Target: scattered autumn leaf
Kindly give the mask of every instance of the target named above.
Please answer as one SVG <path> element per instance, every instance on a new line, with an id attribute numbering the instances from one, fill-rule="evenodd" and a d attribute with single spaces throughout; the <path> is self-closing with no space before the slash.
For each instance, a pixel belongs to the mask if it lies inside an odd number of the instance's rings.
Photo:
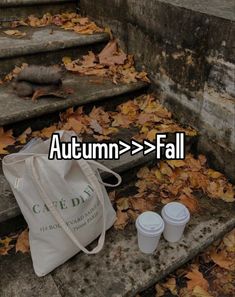
<path id="1" fill-rule="evenodd" d="M 235 268 L 235 260 L 234 258 L 230 258 L 225 250 L 219 251 L 218 253 L 215 249 L 211 252 L 210 256 L 211 258 L 214 262 L 215 263 L 222 268 L 229 270 L 234 270 Z"/>
<path id="2" fill-rule="evenodd" d="M 209 291 L 207 291 L 203 288 L 199 286 L 195 286 L 192 292 L 192 296 L 197 297 L 213 297 L 212 295 L 207 292 Z"/>
<path id="3" fill-rule="evenodd" d="M 13 131 L 11 130 L 7 130 L 9 131 L 4 132 L 4 130 L 1 126 L 0 129 L 0 154 L 6 154 L 9 152 L 5 149 L 10 145 L 13 145 L 15 142 L 15 138 L 13 136 Z"/>
<path id="4" fill-rule="evenodd" d="M 201 287 L 202 288 L 207 291 L 209 286 L 207 281 L 204 277 L 202 273 L 198 270 L 198 266 L 196 265 L 195 264 L 192 268 L 192 270 L 186 274 L 186 277 L 190 280 L 187 283 L 187 288 L 192 291 L 197 286 Z"/>
<path id="5" fill-rule="evenodd" d="M 32 130 L 29 126 L 19 137 L 18 135 L 17 141 L 21 143 L 21 144 L 25 144 L 29 135 L 32 133 Z"/>
<path id="6" fill-rule="evenodd" d="M 4 31 L 4 33 L 10 36 L 19 37 L 20 37 L 20 38 L 25 36 L 27 34 L 24 32 L 22 32 L 18 30 L 8 30 Z"/>
<path id="7" fill-rule="evenodd" d="M 29 244 L 28 229 L 26 229 L 18 236 L 16 244 L 16 252 L 28 253 L 29 251 Z"/>
<path id="8" fill-rule="evenodd" d="M 118 209 L 117 212 L 117 220 L 116 220 L 114 225 L 115 229 L 119 230 L 123 230 L 127 224 L 129 219 L 127 212 L 122 212 L 122 211 Z"/>

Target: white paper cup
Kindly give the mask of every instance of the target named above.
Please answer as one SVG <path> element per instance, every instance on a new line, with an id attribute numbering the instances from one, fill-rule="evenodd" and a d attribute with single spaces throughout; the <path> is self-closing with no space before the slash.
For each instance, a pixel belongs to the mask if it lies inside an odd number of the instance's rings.
<path id="1" fill-rule="evenodd" d="M 176 242 L 180 240 L 183 234 L 186 225 L 190 219 L 190 214 L 188 210 L 183 204 L 176 202 L 171 202 L 164 206 L 161 213 L 165 224 L 165 228 L 163 234 L 165 239 L 169 242 Z"/>
<path id="2" fill-rule="evenodd" d="M 136 221 L 136 225 L 138 237 L 138 241 L 139 249 L 144 253 L 149 254 L 153 253 L 156 249 L 158 245 L 159 240 L 164 229 L 164 222 L 161 217 L 161 216 L 156 213 L 151 211 L 148 211 L 143 213 L 139 216 L 138 217 Z"/>

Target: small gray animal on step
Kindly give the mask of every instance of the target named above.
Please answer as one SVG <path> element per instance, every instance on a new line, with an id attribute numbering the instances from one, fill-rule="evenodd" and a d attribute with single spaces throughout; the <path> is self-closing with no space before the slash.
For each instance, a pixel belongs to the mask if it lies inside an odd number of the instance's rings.
<path id="1" fill-rule="evenodd" d="M 62 84 L 62 76 L 61 69 L 58 67 L 48 66 L 50 67 L 33 65 L 25 68 L 21 71 L 12 84 L 14 89 L 19 97 L 29 97 L 33 95 L 36 90 L 40 89 L 44 89 L 51 91 L 58 89 Z"/>

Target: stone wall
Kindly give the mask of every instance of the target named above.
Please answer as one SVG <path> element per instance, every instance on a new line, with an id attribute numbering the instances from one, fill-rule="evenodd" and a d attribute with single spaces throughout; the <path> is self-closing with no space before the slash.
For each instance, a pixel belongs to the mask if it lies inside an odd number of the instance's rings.
<path id="1" fill-rule="evenodd" d="M 198 150 L 207 154 L 213 166 L 225 172 L 231 179 L 235 181 L 235 170 L 234 166 L 235 148 L 235 89 L 234 85 L 235 59 L 234 50 L 235 20 L 231 13 L 233 5 L 231 0 L 226 1 L 227 5 L 221 4 L 219 0 L 203 1 L 155 0 L 96 0 L 95 2 L 87 0 L 81 0 L 81 6 L 82 12 L 87 14 L 103 25 L 110 27 L 128 52 L 134 54 L 139 68 L 143 65 L 150 74 L 151 79 L 163 103 L 171 109 L 176 117 L 183 123 L 189 123 L 200 131 Z M 200 6 L 196 6 L 199 1 Z"/>

